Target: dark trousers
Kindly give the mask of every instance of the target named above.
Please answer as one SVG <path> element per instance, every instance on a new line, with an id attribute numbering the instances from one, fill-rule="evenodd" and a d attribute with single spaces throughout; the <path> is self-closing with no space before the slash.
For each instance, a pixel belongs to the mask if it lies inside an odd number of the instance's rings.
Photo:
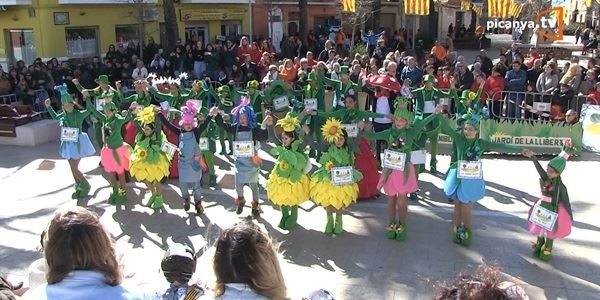
<path id="1" fill-rule="evenodd" d="M 379 161 L 380 161 L 381 154 L 386 147 L 387 149 L 387 141 L 383 140 L 377 140 L 376 143 L 376 156 Z M 374 122 L 373 123 L 373 129 L 376 133 L 377 132 L 383 131 L 387 129 L 390 129 L 393 123 L 385 124 Z"/>

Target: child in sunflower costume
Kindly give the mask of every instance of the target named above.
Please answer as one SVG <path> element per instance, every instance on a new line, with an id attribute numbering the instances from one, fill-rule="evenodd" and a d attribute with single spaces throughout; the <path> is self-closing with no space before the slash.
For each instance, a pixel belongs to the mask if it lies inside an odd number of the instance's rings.
<path id="1" fill-rule="evenodd" d="M 155 117 L 155 106 L 148 106 L 139 112 L 136 118 L 136 125 L 139 132 L 135 138 L 136 145 L 134 149 L 129 170 L 130 174 L 137 180 L 145 183 L 148 188 L 151 192 L 151 196 L 146 206 L 155 209 L 160 209 L 163 205 L 163 201 L 161 180 L 169 175 L 170 159 L 161 149 L 161 145 L 166 141 L 166 136 L 162 133 L 161 126 L 159 119 Z"/>
<path id="2" fill-rule="evenodd" d="M 481 157 L 485 152 L 494 151 L 505 153 L 517 153 L 521 152 L 525 153 L 522 148 L 501 143 L 492 142 L 479 138 L 479 128 L 481 116 L 477 114 L 466 114 L 461 117 L 459 123 L 463 131 L 458 131 L 450 124 L 450 120 L 445 117 L 440 117 L 441 131 L 445 134 L 449 135 L 455 143 L 456 159 L 451 165 L 446 175 L 444 190 L 446 196 L 454 200 L 453 234 L 453 242 L 466 246 L 470 245 L 472 238 L 472 212 L 473 204 L 482 199 L 485 195 L 485 183 L 482 170 Z"/>
<path id="3" fill-rule="evenodd" d="M 407 216 L 408 212 L 407 199 L 407 194 L 413 193 L 418 190 L 418 185 L 416 173 L 411 157 L 416 149 L 418 149 L 417 143 L 423 129 L 434 120 L 437 116 L 432 114 L 423 120 L 411 124 L 412 119 L 412 115 L 407 108 L 409 100 L 403 97 L 396 100 L 396 109 L 394 113 L 394 122 L 392 128 L 375 133 L 365 132 L 365 138 L 373 140 L 383 140 L 387 142 L 388 148 L 384 153 L 383 166 L 383 171 L 379 179 L 377 187 L 379 189 L 383 188 L 384 193 L 388 196 L 388 214 L 389 224 L 387 228 L 387 238 L 401 241 L 405 240 L 407 235 Z M 392 165 L 387 163 L 388 159 L 395 155 L 404 157 L 404 163 L 399 165 Z M 442 107 L 438 106 L 438 113 Z"/>
<path id="4" fill-rule="evenodd" d="M 537 240 L 533 247 L 535 256 L 545 261 L 550 260 L 553 247 L 553 243 L 555 239 L 562 239 L 568 236 L 571 231 L 573 216 L 568 194 L 567 189 L 562 180 L 561 175 L 566 166 L 566 162 L 570 156 L 574 151 L 570 139 L 564 143 L 562 152 L 549 162 L 546 170 L 543 169 L 532 151 L 525 151 L 524 155 L 532 159 L 540 177 L 540 185 L 542 196 L 530 210 L 529 213 L 528 230 L 533 234 L 537 236 Z M 532 215 L 538 214 L 542 207 L 556 214 L 556 220 L 552 229 L 538 224 L 532 219 Z"/>
<path id="5" fill-rule="evenodd" d="M 303 151 L 305 147 L 303 140 L 298 133 L 300 126 L 299 118 L 295 117 L 289 112 L 285 118 L 279 120 L 275 125 L 283 127 L 283 132 L 280 140 L 276 137 L 272 126 L 269 127 L 269 133 L 278 145 L 269 152 L 278 159 L 274 168 L 270 174 L 267 183 L 267 194 L 270 200 L 275 204 L 281 207 L 282 217 L 279 224 L 279 228 L 290 230 L 296 225 L 298 214 L 298 206 L 304 202 L 310 197 L 309 192 L 309 178 L 306 174 L 311 166 L 307 156 Z"/>
<path id="6" fill-rule="evenodd" d="M 312 200 L 317 204 L 325 208 L 327 213 L 327 221 L 325 229 L 325 234 L 330 234 L 335 233 L 337 236 L 343 232 L 342 215 L 342 210 L 357 200 L 359 190 L 357 182 L 363 178 L 362 174 L 353 168 L 355 161 L 354 153 L 348 147 L 348 134 L 342 127 L 341 122 L 335 119 L 329 118 L 322 127 L 322 133 L 325 141 L 331 144 L 325 153 L 324 152 L 319 161 L 321 167 L 312 175 L 310 185 L 310 195 Z M 351 177 L 351 182 L 340 183 L 339 179 L 335 179 L 337 184 L 334 184 L 334 177 L 348 171 L 351 170 L 350 174 L 345 173 Z M 335 222 L 333 216 L 334 211 L 336 213 Z M 341 168 L 346 168 L 344 172 Z"/>
<path id="7" fill-rule="evenodd" d="M 81 158 L 91 156 L 95 154 L 95 149 L 88 136 L 82 129 L 84 120 L 90 115 L 91 110 L 76 110 L 74 106 L 75 102 L 73 98 L 68 92 L 66 83 L 61 86 L 56 86 L 55 90 L 59 91 L 61 95 L 61 101 L 63 109 L 61 113 L 57 114 L 52 107 L 48 98 L 45 104 L 52 119 L 59 120 L 62 132 L 76 132 L 77 136 L 68 137 L 63 134 L 61 136 L 61 143 L 59 151 L 61 157 L 68 160 L 75 182 L 75 191 L 72 195 L 72 199 L 79 199 L 87 196 L 90 190 L 90 185 L 78 167 Z"/>
<path id="8" fill-rule="evenodd" d="M 132 119 L 132 111 L 138 107 L 136 102 L 131 103 L 128 113 L 125 117 L 121 116 L 118 112 L 118 107 L 112 102 L 105 103 L 103 106 L 103 113 L 97 111 L 95 106 L 88 98 L 87 105 L 87 109 L 90 110 L 95 117 L 102 122 L 102 129 L 104 140 L 104 146 L 100 153 L 101 162 L 104 169 L 108 176 L 113 191 L 108 200 L 108 204 L 125 204 L 127 200 L 127 196 L 125 188 L 126 178 L 125 172 L 128 171 L 130 164 L 130 158 L 131 146 L 125 143 L 122 136 L 123 126 Z"/>
<path id="9" fill-rule="evenodd" d="M 217 125 L 229 134 L 235 137 L 232 143 L 241 148 L 250 144 L 250 151 L 242 156 L 241 153 L 235 154 L 235 187 L 237 195 L 235 202 L 237 206 L 236 214 L 241 214 L 245 205 L 244 194 L 244 186 L 248 185 L 251 188 L 253 197 L 252 204 L 252 216 L 257 219 L 260 215 L 259 201 L 258 175 L 259 175 L 261 160 L 258 156 L 258 150 L 260 147 L 260 142 L 268 140 L 268 134 L 267 125 L 272 125 L 272 119 L 270 115 L 266 116 L 261 127 L 257 127 L 256 118 L 253 109 L 250 105 L 250 100 L 245 96 L 239 105 L 230 111 L 234 120 L 233 124 L 225 123 L 222 116 L 220 114 L 215 117 Z"/>
<path id="10" fill-rule="evenodd" d="M 199 109 L 196 103 L 188 100 L 185 106 L 181 107 L 182 118 L 179 122 L 179 127 L 169 122 L 162 113 L 158 113 L 159 120 L 172 132 L 179 136 L 178 150 L 179 154 L 178 168 L 179 170 L 179 185 L 184 203 L 184 209 L 189 211 L 191 203 L 189 190 L 192 188 L 195 205 L 196 215 L 201 215 L 204 211 L 201 201 L 201 180 L 202 176 L 201 153 L 199 142 L 201 135 L 206 129 L 213 116 L 218 112 L 217 108 L 213 108 L 202 124 L 199 125 L 196 118 Z"/>

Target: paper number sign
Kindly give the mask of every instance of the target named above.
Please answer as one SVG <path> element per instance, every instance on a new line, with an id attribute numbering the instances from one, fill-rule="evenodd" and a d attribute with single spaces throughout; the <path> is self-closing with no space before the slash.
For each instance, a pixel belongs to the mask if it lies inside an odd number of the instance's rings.
<path id="1" fill-rule="evenodd" d="M 458 163 L 458 178 L 465 179 L 482 179 L 482 166 L 481 161 L 466 161 L 460 160 Z"/>
<path id="2" fill-rule="evenodd" d="M 161 145 L 161 150 L 171 159 L 174 157 L 175 153 L 177 150 L 178 149 L 176 145 L 173 144 L 166 141 L 164 141 Z"/>
<path id="3" fill-rule="evenodd" d="M 234 156 L 237 157 L 253 157 L 254 155 L 254 145 L 253 141 L 235 141 L 233 144 L 234 150 L 233 148 Z"/>
<path id="4" fill-rule="evenodd" d="M 64 142 L 78 142 L 79 130 L 78 128 L 66 127 L 62 127 L 61 130 L 61 141 Z"/>
<path id="5" fill-rule="evenodd" d="M 541 206 L 538 202 L 533 208 L 530 216 L 529 221 L 549 231 L 553 231 L 557 218 L 558 214 Z"/>
<path id="6" fill-rule="evenodd" d="M 347 131 L 348 137 L 352 138 L 356 138 L 358 135 L 358 128 L 357 124 L 342 124 L 342 128 Z"/>
<path id="7" fill-rule="evenodd" d="M 273 105 L 275 110 L 280 111 L 289 108 L 289 101 L 286 95 L 273 100 Z"/>
<path id="8" fill-rule="evenodd" d="M 316 98 L 306 98 L 308 99 L 304 99 L 304 104 L 305 110 L 315 111 L 318 110 L 318 103 Z"/>
<path id="9" fill-rule="evenodd" d="M 401 152 L 393 151 L 388 149 L 384 151 L 383 166 L 385 168 L 393 169 L 394 170 L 403 171 L 405 166 L 406 156 L 406 154 Z"/>
<path id="10" fill-rule="evenodd" d="M 353 167 L 349 166 L 345 167 L 335 167 L 331 169 L 332 183 L 335 185 L 345 185 L 352 184 L 354 183 L 353 172 Z"/>
<path id="11" fill-rule="evenodd" d="M 209 142 L 207 137 L 201 137 L 199 140 L 199 147 L 201 151 L 209 151 Z"/>

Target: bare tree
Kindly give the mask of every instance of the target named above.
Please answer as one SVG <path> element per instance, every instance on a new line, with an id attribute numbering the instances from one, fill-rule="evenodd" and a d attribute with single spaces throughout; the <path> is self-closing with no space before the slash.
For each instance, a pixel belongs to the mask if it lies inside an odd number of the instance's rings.
<path id="1" fill-rule="evenodd" d="M 351 44 L 350 48 L 354 47 L 354 37 L 356 33 L 357 27 L 361 27 L 358 29 L 362 29 L 363 25 L 368 22 L 370 17 L 375 13 L 374 9 L 377 5 L 377 1 L 379 5 L 379 13 L 381 5 L 380 0 L 356 0 L 355 12 L 343 12 L 342 17 L 343 24 L 347 24 L 351 26 L 352 32 Z"/>
<path id="2" fill-rule="evenodd" d="M 528 20 L 535 21 L 539 13 L 547 9 L 553 8 L 552 7 L 551 1 L 545 0 L 531 0 L 524 3 L 524 6 L 520 16 L 517 18 L 520 20 Z M 529 43 L 529 39 L 533 33 L 533 29 L 528 29 L 521 35 L 521 41 L 525 43 Z M 555 33 L 550 31 L 550 29 L 544 30 L 548 33 Z"/>
<path id="3" fill-rule="evenodd" d="M 163 45 L 164 49 L 168 51 L 173 51 L 176 46 L 176 43 L 179 38 L 179 33 L 176 13 L 173 0 L 163 0 L 164 17 L 165 19 L 166 39 L 167 45 Z"/>

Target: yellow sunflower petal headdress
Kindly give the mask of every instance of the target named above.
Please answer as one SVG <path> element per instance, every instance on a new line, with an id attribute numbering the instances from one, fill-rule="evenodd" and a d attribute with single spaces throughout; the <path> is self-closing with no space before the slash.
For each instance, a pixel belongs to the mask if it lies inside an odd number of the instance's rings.
<path id="1" fill-rule="evenodd" d="M 278 126 L 282 127 L 284 131 L 289 132 L 291 132 L 295 130 L 300 127 L 300 122 L 298 118 L 294 116 L 290 113 L 287 113 L 285 117 L 286 118 L 281 119 L 277 121 L 276 126 Z"/>
<path id="2" fill-rule="evenodd" d="M 340 121 L 336 119 L 330 117 L 322 127 L 322 134 L 324 139 L 329 143 L 333 143 L 339 138 L 343 136 L 342 129 L 342 125 Z"/>
<path id="3" fill-rule="evenodd" d="M 150 106 L 143 108 L 137 115 L 136 120 L 140 122 L 143 125 L 154 123 L 155 119 L 155 117 L 154 106 Z"/>

